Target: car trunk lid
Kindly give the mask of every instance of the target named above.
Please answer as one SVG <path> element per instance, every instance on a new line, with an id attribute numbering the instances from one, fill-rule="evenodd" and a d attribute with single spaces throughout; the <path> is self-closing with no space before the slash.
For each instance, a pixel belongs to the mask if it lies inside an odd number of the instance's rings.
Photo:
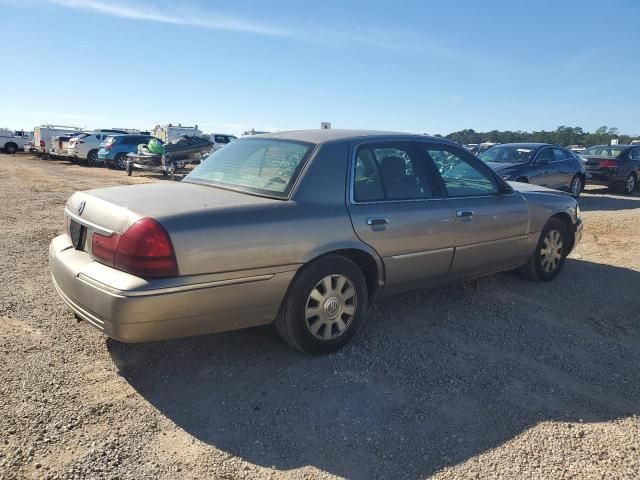
<path id="1" fill-rule="evenodd" d="M 134 223 L 144 217 L 154 218 L 162 223 L 162 219 L 198 211 L 240 207 L 244 205 L 251 205 L 281 201 L 241 193 L 222 189 L 183 182 L 163 182 L 130 186 L 120 186 L 97 189 L 76 193 L 68 200 L 65 211 L 70 217 L 83 224 L 91 230 L 97 229 L 104 233 L 111 232 L 122 233 Z"/>

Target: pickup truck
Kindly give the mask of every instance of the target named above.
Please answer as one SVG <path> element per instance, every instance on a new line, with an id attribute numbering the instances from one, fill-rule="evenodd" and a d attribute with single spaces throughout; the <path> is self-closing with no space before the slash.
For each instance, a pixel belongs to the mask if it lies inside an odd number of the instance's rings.
<path id="1" fill-rule="evenodd" d="M 0 129 L 0 150 L 10 154 L 15 154 L 18 150 L 23 151 L 26 144 L 32 140 L 29 132 L 21 131 L 13 131 L 6 129 Z"/>

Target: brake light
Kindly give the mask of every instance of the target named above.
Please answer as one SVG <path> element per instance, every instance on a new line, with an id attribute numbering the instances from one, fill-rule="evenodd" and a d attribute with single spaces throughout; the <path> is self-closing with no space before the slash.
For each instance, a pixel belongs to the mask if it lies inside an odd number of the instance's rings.
<path id="1" fill-rule="evenodd" d="M 62 149 L 63 141 L 59 139 L 59 148 Z"/>
<path id="2" fill-rule="evenodd" d="M 617 168 L 618 165 L 616 161 L 614 160 L 601 160 L 599 166 L 602 168 Z"/>
<path id="3" fill-rule="evenodd" d="M 168 277 L 178 275 L 178 268 L 174 250 L 170 237 L 164 228 L 157 222 L 150 218 L 143 218 L 135 223 L 121 235 L 113 234 L 107 237 L 94 232 L 92 236 L 92 254 L 96 260 L 120 270 L 143 277 Z"/>
<path id="4" fill-rule="evenodd" d="M 107 150 L 111 150 L 113 148 L 113 144 L 107 144 L 102 147 Z"/>
<path id="5" fill-rule="evenodd" d="M 40 147 L 44 149 L 45 147 L 45 142 L 44 140 L 40 140 L 39 143 Z"/>
<path id="6" fill-rule="evenodd" d="M 121 236 L 115 233 L 110 236 L 105 236 L 94 232 L 92 235 L 92 254 L 95 259 L 109 266 L 114 267 L 117 249 Z"/>

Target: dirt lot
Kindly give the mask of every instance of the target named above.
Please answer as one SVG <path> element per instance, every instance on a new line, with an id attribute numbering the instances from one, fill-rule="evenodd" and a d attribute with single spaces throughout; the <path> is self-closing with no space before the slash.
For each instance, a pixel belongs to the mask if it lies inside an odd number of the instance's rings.
<path id="1" fill-rule="evenodd" d="M 552 284 L 532 284 L 508 273 L 458 285 L 397 296 L 371 308 L 367 322 L 351 344 L 335 355 L 311 358 L 289 350 L 271 327 L 146 345 L 123 345 L 108 340 L 87 325 L 77 322 L 52 289 L 47 264 L 48 242 L 62 229 L 62 205 L 75 190 L 102 186 L 164 180 L 38 159 L 25 155 L 0 155 L 0 195 L 2 231 L 0 238 L 0 280 L 4 293 L 0 298 L 0 478 L 222 478 L 424 478 L 640 478 L 640 194 L 625 198 L 600 188 L 590 188 L 580 201 L 587 230 L 582 243 L 568 260 L 563 274 Z"/>

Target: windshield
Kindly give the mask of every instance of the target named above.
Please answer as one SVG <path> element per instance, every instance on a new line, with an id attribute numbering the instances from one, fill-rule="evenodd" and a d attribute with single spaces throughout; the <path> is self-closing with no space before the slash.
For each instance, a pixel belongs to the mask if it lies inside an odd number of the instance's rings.
<path id="1" fill-rule="evenodd" d="M 532 157 L 534 149 L 514 146 L 493 146 L 480 155 L 479 158 L 485 162 L 507 163 L 514 164 L 518 164 L 528 162 Z"/>
<path id="2" fill-rule="evenodd" d="M 287 197 L 305 161 L 314 146 L 306 143 L 273 139 L 251 139 L 247 138 L 235 141 L 216 151 L 207 158 L 183 180 L 245 190 L 250 192 L 283 198 Z"/>
<path id="3" fill-rule="evenodd" d="M 626 149 L 626 148 L 606 146 L 594 146 L 588 148 L 584 150 L 579 154 L 582 156 L 594 156 L 601 157 L 616 158 L 620 156 Z"/>

